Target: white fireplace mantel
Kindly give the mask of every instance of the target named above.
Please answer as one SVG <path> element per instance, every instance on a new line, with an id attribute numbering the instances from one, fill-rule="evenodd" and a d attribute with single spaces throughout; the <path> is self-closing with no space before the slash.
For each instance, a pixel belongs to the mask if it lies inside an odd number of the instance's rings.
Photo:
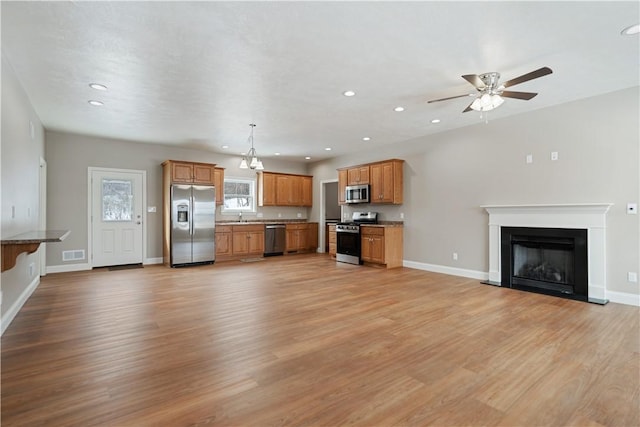
<path id="1" fill-rule="evenodd" d="M 489 214 L 489 282 L 500 283 L 501 279 L 501 227 L 533 227 L 581 229 L 587 229 L 588 261 L 588 293 L 589 299 L 600 300 L 606 300 L 606 215 L 613 203 L 586 203 L 582 204 L 513 205 L 481 205 Z"/>

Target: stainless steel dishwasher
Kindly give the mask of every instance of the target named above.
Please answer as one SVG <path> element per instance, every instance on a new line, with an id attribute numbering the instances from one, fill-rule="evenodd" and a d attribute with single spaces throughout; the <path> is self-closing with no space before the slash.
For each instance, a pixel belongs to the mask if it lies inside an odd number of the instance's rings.
<path id="1" fill-rule="evenodd" d="M 265 235 L 264 256 L 270 256 L 283 255 L 285 248 L 286 228 L 285 224 L 269 224 L 265 226 Z"/>

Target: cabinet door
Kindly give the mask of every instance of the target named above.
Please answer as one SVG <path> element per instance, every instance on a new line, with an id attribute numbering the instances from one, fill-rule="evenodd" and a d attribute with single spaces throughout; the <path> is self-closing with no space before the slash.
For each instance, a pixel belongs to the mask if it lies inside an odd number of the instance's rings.
<path id="1" fill-rule="evenodd" d="M 381 166 L 382 181 L 382 185 L 380 189 L 380 202 L 387 203 L 394 203 L 394 167 L 393 163 L 382 163 Z"/>
<path id="2" fill-rule="evenodd" d="M 369 166 L 360 166 L 354 168 L 348 169 L 347 173 L 347 177 L 348 185 L 369 184 Z"/>
<path id="3" fill-rule="evenodd" d="M 370 167 L 370 177 L 371 181 L 370 192 L 371 190 L 370 199 L 371 203 L 379 203 L 382 195 L 383 183 L 383 177 L 382 168 L 381 164 L 375 164 Z"/>
<path id="4" fill-rule="evenodd" d="M 193 179 L 193 165 L 190 163 L 185 163 L 173 162 L 171 170 L 172 170 L 172 182 L 183 183 L 192 183 Z"/>
<path id="5" fill-rule="evenodd" d="M 305 228 L 297 230 L 297 250 L 306 250 L 309 248 L 308 227 L 305 227 Z"/>
<path id="6" fill-rule="evenodd" d="M 291 205 L 292 185 L 292 180 L 290 176 L 284 175 L 276 175 L 276 204 L 279 206 L 287 206 Z"/>
<path id="7" fill-rule="evenodd" d="M 338 170 L 338 204 L 343 206 L 346 202 L 345 198 L 346 194 L 345 192 L 348 180 L 348 170 Z"/>
<path id="8" fill-rule="evenodd" d="M 234 229 L 233 236 L 233 254 L 238 255 L 247 254 L 249 245 L 248 238 L 248 233 L 243 231 L 235 231 Z"/>
<path id="9" fill-rule="evenodd" d="M 290 187 L 290 191 L 289 204 L 292 206 L 302 206 L 302 176 L 291 176 L 290 179 L 291 184 Z"/>
<path id="10" fill-rule="evenodd" d="M 370 236 L 363 234 L 361 236 L 361 254 L 360 256 L 363 262 L 364 261 L 370 262 L 371 260 L 371 245 Z"/>
<path id="11" fill-rule="evenodd" d="M 384 250 L 384 246 L 385 242 L 384 240 L 384 236 L 377 235 L 373 235 L 369 237 L 370 239 L 370 258 L 371 262 L 383 264 L 385 263 Z"/>
<path id="12" fill-rule="evenodd" d="M 248 242 L 248 253 L 253 254 L 264 254 L 264 232 L 247 232 Z"/>
<path id="13" fill-rule="evenodd" d="M 216 191 L 216 206 L 222 205 L 224 198 L 224 168 L 215 168 L 214 173 L 214 184 Z"/>
<path id="14" fill-rule="evenodd" d="M 297 251 L 298 243 L 298 230 L 294 228 L 293 229 L 288 227 L 287 226 L 286 233 L 286 251 L 288 252 L 293 251 Z"/>
<path id="15" fill-rule="evenodd" d="M 216 248 L 215 250 L 216 256 L 232 256 L 232 242 L 231 238 L 232 234 L 231 232 L 215 232 L 215 242 Z"/>
<path id="16" fill-rule="evenodd" d="M 263 172 L 260 177 L 260 187 L 259 206 L 275 206 L 277 201 L 276 198 L 276 175 L 271 173 Z"/>
<path id="17" fill-rule="evenodd" d="M 197 184 L 210 185 L 215 185 L 215 167 L 211 165 L 193 163 L 193 183 Z"/>
<path id="18" fill-rule="evenodd" d="M 301 177 L 301 206 L 312 207 L 312 177 Z"/>

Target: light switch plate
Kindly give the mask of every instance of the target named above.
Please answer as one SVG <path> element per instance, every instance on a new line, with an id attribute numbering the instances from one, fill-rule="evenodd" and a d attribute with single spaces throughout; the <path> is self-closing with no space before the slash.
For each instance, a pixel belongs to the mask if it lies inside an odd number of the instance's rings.
<path id="1" fill-rule="evenodd" d="M 158 209 L 154 206 L 149 206 L 147 210 L 147 212 L 151 213 L 155 213 L 157 210 Z"/>
<path id="2" fill-rule="evenodd" d="M 527 154 L 526 157 L 526 163 L 528 164 L 532 164 L 533 162 L 533 158 L 532 154 Z"/>
<path id="3" fill-rule="evenodd" d="M 557 161 L 558 159 L 558 152 L 554 152 L 556 151 L 553 152 L 552 151 L 550 156 L 552 161 Z"/>

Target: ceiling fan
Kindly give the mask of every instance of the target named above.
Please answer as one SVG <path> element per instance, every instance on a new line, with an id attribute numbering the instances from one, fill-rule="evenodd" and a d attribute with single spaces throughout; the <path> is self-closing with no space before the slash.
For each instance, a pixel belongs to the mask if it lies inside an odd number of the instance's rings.
<path id="1" fill-rule="evenodd" d="M 472 110 L 484 112 L 489 111 L 499 106 L 504 102 L 504 98 L 512 98 L 524 100 L 530 100 L 538 94 L 531 92 L 505 91 L 506 88 L 553 73 L 549 67 L 544 67 L 499 84 L 500 73 L 495 72 L 491 72 L 478 75 L 474 74 L 464 75 L 462 77 L 475 87 L 478 93 L 466 94 L 427 101 L 429 103 L 438 102 L 462 97 L 475 96 L 474 101 L 462 112 L 467 112 Z"/>

